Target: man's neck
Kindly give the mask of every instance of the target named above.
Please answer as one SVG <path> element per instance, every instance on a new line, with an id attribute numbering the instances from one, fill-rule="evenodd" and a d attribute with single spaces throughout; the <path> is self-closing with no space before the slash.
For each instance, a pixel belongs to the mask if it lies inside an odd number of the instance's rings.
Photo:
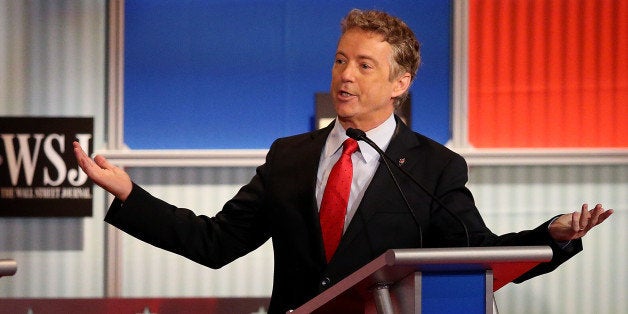
<path id="1" fill-rule="evenodd" d="M 365 121 L 349 118 L 345 118 L 338 116 L 338 120 L 345 131 L 350 128 L 359 129 L 366 132 L 376 128 L 382 124 L 389 119 L 393 113 L 392 111 L 376 119 L 364 120 Z"/>

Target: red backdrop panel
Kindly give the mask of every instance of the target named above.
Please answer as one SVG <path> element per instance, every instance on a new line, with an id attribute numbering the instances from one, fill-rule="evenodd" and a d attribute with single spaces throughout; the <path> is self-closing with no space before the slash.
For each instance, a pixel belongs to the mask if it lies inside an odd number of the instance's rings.
<path id="1" fill-rule="evenodd" d="M 560 0 L 506 0 L 502 1 L 484 0 L 470 0 L 469 63 L 469 140 L 473 146 L 481 148 L 496 147 L 628 147 L 628 1 Z"/>

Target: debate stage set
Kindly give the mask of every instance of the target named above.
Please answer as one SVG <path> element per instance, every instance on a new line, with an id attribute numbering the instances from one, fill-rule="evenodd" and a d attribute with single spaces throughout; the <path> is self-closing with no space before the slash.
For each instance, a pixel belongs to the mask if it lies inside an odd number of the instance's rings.
<path id="1" fill-rule="evenodd" d="M 250 180 L 265 161 L 273 140 L 322 128 L 336 117 L 330 97 L 330 80 L 343 17 L 353 8 L 383 10 L 406 21 L 421 43 L 421 64 L 407 100 L 397 113 L 413 131 L 421 133 L 464 157 L 468 166 L 468 187 L 487 227 L 497 235 L 531 229 L 557 215 L 578 211 L 583 202 L 615 209 L 612 217 L 581 239 L 584 250 L 550 273 L 516 284 L 513 279 L 553 257 L 550 246 L 390 249 L 297 308 L 291 313 L 527 313 L 628 314 L 628 161 L 628 1 L 564 0 L 401 0 L 397 1 L 225 0 L 4 0 L 0 2 L 0 314 L 115 313 L 267 313 L 273 286 L 275 258 L 271 241 L 219 269 L 212 269 L 138 240 L 103 221 L 113 197 L 94 184 L 79 167 L 71 148 L 75 140 L 92 157 L 98 153 L 125 170 L 138 185 L 166 202 L 212 218 Z"/>
<path id="2" fill-rule="evenodd" d="M 494 292 L 541 262 L 546 262 L 552 259 L 552 250 L 548 247 L 535 247 L 455 248 L 431 249 L 408 249 L 390 250 L 308 302 L 290 312 L 293 313 L 377 313 L 382 314 L 405 313 L 494 313 Z M 81 312 L 98 313 L 124 313 L 143 309 L 143 313 L 232 313 L 245 313 L 264 312 L 264 303 L 269 300 L 262 298 L 208 298 L 130 299 L 108 298 L 104 299 L 75 299 L 53 300 L 40 299 L 12 300 L 4 302 L 0 313 L 18 313 L 27 311 L 53 313 Z M 0 260 L 0 277 L 15 274 L 17 266 L 13 260 Z"/>

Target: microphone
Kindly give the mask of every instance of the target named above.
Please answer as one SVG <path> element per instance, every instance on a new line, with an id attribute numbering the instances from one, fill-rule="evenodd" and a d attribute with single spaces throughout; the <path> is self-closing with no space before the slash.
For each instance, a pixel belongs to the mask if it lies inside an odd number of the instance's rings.
<path id="1" fill-rule="evenodd" d="M 359 141 L 361 140 L 365 142 L 376 150 L 384 162 L 388 171 L 391 176 L 405 203 L 412 216 L 414 222 L 417 226 L 420 236 L 420 244 L 422 248 L 422 234 L 421 227 L 412 208 L 391 169 L 389 164 L 391 163 L 400 171 L 414 183 L 435 202 L 459 222 L 463 228 L 465 233 L 467 247 L 470 247 L 470 238 L 468 229 L 465 223 L 457 214 L 452 211 L 437 197 L 419 182 L 408 172 L 396 163 L 377 146 L 372 140 L 367 137 L 365 132 L 359 129 L 350 128 L 346 130 L 346 135 L 354 139 Z"/>

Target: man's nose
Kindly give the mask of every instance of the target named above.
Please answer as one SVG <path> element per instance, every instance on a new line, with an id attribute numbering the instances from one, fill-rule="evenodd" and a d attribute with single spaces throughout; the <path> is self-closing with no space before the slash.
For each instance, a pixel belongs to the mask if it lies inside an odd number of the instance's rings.
<path id="1" fill-rule="evenodd" d="M 340 73 L 342 81 L 354 81 L 355 77 L 355 75 L 356 67 L 350 63 L 344 67 L 342 68 Z"/>

